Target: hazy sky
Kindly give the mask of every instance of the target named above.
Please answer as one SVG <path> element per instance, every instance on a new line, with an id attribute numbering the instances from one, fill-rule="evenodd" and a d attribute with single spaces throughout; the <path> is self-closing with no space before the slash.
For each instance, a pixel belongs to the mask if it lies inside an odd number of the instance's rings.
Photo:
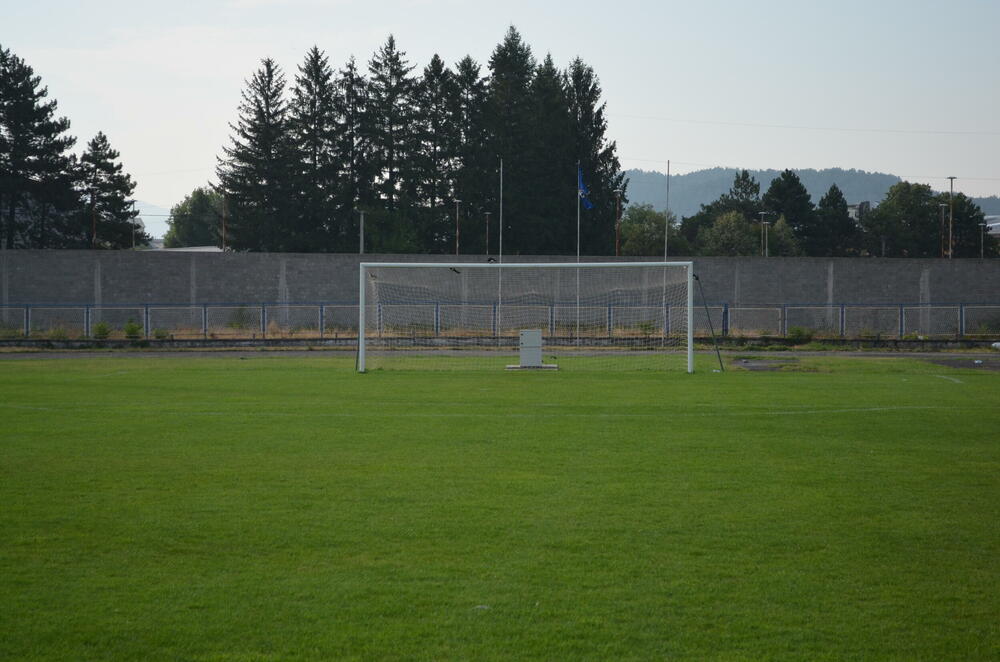
<path id="1" fill-rule="evenodd" d="M 468 53 L 484 66 L 509 25 L 515 25 L 539 58 L 549 51 L 561 67 L 578 55 L 594 68 L 603 86 L 610 126 L 623 166 L 665 170 L 667 158 L 677 173 L 718 165 L 753 168 L 854 168 L 887 172 L 946 190 L 948 174 L 957 176 L 956 189 L 975 195 L 1000 194 L 1000 4 L 997 0 L 789 2 L 595 2 L 460 2 L 452 0 L 315 0 L 7 1 L 3 5 L 0 44 L 26 59 L 42 77 L 82 145 L 100 129 L 106 133 L 139 185 L 135 197 L 167 208 L 214 176 L 215 158 L 228 138 L 244 83 L 266 55 L 283 65 L 290 83 L 308 47 L 318 45 L 338 68 L 353 54 L 363 66 L 391 32 L 419 69 L 437 52 L 451 65 Z"/>

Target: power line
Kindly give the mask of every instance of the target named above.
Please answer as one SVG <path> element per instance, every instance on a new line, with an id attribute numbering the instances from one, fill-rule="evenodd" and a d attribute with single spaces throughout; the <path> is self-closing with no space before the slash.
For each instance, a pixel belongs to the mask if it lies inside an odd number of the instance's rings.
<path id="1" fill-rule="evenodd" d="M 766 128 L 775 129 L 834 132 L 874 133 L 916 135 L 950 135 L 973 136 L 1000 136 L 1000 131 L 975 130 L 971 131 L 952 130 L 892 129 L 888 128 L 852 127 L 833 127 L 779 124 L 740 122 L 704 120 L 659 117 L 654 116 L 611 113 L 608 117 L 620 117 L 656 121 L 717 126 L 726 126 L 748 128 Z"/>

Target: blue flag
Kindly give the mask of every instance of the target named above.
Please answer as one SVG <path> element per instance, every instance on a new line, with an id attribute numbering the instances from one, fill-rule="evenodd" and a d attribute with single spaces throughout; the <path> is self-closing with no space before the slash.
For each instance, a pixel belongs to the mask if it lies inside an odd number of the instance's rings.
<path id="1" fill-rule="evenodd" d="M 589 191 L 585 185 L 583 179 L 582 167 L 578 167 L 578 194 L 584 208 L 584 209 L 589 210 L 593 209 L 594 205 L 588 198 Z"/>

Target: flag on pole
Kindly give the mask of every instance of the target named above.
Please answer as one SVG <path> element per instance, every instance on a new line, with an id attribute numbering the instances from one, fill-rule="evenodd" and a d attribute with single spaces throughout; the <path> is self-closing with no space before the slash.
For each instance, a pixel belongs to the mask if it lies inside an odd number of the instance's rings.
<path id="1" fill-rule="evenodd" d="M 582 169 L 582 167 L 578 166 L 578 194 L 584 208 L 584 209 L 589 210 L 593 209 L 594 205 L 588 198 L 589 191 L 584 183 Z"/>

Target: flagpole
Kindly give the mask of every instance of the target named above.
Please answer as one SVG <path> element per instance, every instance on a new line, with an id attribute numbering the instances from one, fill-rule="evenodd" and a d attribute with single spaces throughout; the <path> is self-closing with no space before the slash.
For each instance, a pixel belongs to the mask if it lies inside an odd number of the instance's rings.
<path id="1" fill-rule="evenodd" d="M 580 261 L 580 216 L 582 173 L 580 162 L 578 159 L 577 166 L 576 203 L 577 239 L 577 250 L 576 255 L 578 264 Z M 579 267 L 576 270 L 576 342 L 579 343 L 580 333 L 580 276 Z"/>
<path id="2" fill-rule="evenodd" d="M 500 169 L 499 174 L 499 258 L 499 265 L 503 263 L 502 239 L 504 223 L 503 218 L 503 160 L 501 155 L 499 162 Z M 501 343 L 501 316 L 502 294 L 502 268 L 498 268 L 498 300 L 496 312 L 496 329 L 498 348 Z"/>

